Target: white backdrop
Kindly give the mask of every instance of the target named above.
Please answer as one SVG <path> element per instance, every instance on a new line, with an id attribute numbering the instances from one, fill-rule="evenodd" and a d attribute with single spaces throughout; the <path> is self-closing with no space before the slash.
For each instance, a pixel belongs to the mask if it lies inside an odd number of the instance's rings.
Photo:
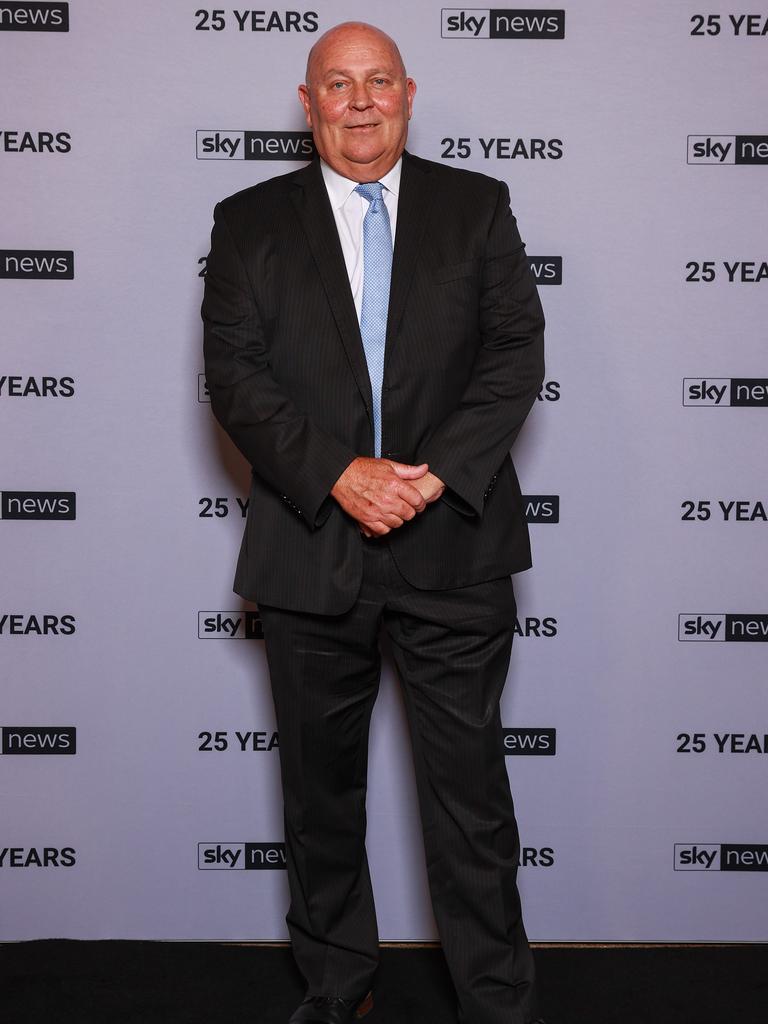
<path id="1" fill-rule="evenodd" d="M 765 460 L 768 139 L 765 113 L 768 6 L 756 15 L 745 5 L 584 0 L 537 23 L 545 38 L 485 38 L 509 12 L 441 10 L 437 4 L 321 2 L 289 15 L 206 8 L 185 0 L 112 4 L 75 0 L 68 4 L 0 3 L 2 246 L 0 621 L 1 690 L 0 938 L 280 939 L 286 935 L 278 756 L 262 642 L 226 637 L 228 617 L 246 627 L 242 602 L 230 592 L 248 473 L 204 401 L 199 310 L 213 203 L 296 162 L 240 160 L 248 131 L 274 136 L 305 129 L 295 91 L 310 44 L 341 19 L 367 17 L 396 37 L 418 86 L 409 149 L 502 178 L 539 273 L 548 325 L 547 383 L 515 450 L 521 481 L 542 521 L 532 525 L 535 569 L 516 577 L 520 624 L 503 704 L 511 779 L 526 856 L 520 875 L 529 933 L 533 940 L 765 940 L 768 871 L 766 645 L 768 626 Z M 369 850 L 383 939 L 433 938 L 407 742 L 397 685 L 388 666 L 375 714 L 370 765 Z"/>

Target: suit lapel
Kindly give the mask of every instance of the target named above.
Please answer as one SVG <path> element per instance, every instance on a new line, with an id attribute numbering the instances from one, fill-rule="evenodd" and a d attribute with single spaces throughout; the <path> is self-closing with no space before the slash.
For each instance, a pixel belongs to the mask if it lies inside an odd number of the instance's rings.
<path id="1" fill-rule="evenodd" d="M 434 188 L 430 186 L 430 171 L 428 165 L 404 152 L 397 215 L 397 222 L 387 325 L 386 360 L 389 361 L 412 281 L 416 263 L 434 195 Z"/>
<path id="2" fill-rule="evenodd" d="M 291 197 L 328 299 L 354 377 L 372 424 L 372 404 L 370 380 L 358 321 L 337 229 L 318 159 L 295 174 L 291 180 L 300 187 L 293 190 Z M 402 317 L 433 198 L 434 189 L 430 187 L 428 165 L 405 152 L 403 157 L 387 326 L 385 369 L 391 358 L 398 327 Z"/>
<path id="3" fill-rule="evenodd" d="M 372 423 L 372 402 L 370 381 L 358 321 L 336 225 L 318 159 L 294 175 L 293 181 L 301 187 L 293 190 L 291 197 L 301 223 L 340 334 L 352 372 Z"/>

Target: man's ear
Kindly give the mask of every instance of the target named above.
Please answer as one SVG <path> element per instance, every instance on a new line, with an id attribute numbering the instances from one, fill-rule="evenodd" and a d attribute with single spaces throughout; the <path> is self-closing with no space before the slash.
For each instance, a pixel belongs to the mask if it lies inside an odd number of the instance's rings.
<path id="1" fill-rule="evenodd" d="M 415 81 L 410 78 L 406 78 L 406 85 L 408 108 L 408 119 L 411 119 L 413 111 L 413 101 L 417 88 Z"/>
<path id="2" fill-rule="evenodd" d="M 311 109 L 311 105 L 309 89 L 307 85 L 303 84 L 298 86 L 298 95 L 304 109 L 307 124 L 310 129 L 312 128 Z"/>

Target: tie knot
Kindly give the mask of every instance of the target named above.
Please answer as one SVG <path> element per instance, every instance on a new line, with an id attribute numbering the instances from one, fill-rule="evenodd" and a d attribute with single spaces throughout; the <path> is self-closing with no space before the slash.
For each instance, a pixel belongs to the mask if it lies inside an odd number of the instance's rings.
<path id="1" fill-rule="evenodd" d="M 383 186 L 381 182 L 360 183 L 356 186 L 355 191 L 365 198 L 370 203 L 382 200 Z"/>

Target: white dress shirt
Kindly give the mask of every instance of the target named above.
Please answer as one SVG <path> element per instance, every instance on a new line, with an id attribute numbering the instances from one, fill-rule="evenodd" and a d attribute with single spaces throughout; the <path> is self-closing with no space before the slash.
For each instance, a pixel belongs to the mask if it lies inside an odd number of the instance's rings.
<path id="1" fill-rule="evenodd" d="M 370 204 L 364 197 L 354 191 L 358 183 L 342 176 L 321 160 L 321 170 L 335 219 L 357 315 L 360 321 L 362 303 L 364 266 L 363 221 Z M 395 238 L 398 198 L 401 174 L 402 158 L 400 158 L 389 172 L 378 180 L 382 183 L 384 202 L 389 215 L 393 245 Z"/>

